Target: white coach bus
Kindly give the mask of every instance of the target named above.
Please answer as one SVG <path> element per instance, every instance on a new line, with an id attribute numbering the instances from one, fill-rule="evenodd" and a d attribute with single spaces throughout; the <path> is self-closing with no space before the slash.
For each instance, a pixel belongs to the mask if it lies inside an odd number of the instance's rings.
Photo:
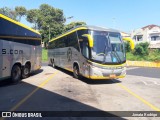
<path id="1" fill-rule="evenodd" d="M 125 77 L 126 73 L 126 56 L 125 51 L 124 42 L 122 39 L 120 32 L 112 29 L 108 29 L 94 26 L 79 26 L 49 41 L 48 52 L 49 60 L 49 64 L 60 67 L 73 72 L 74 77 L 77 78 L 81 76 L 92 79 L 106 79 L 121 78 Z M 125 39 L 131 43 L 133 43 L 130 39 Z"/>
<path id="2" fill-rule="evenodd" d="M 8 17 L 2 14 L 0 14 L 0 80 L 6 79 L 7 78 L 11 78 L 12 82 L 17 82 L 22 79 L 20 78 L 24 78 L 28 77 L 31 72 L 36 70 L 40 69 L 41 65 L 41 50 L 42 52 L 41 45 L 41 38 L 40 33 L 22 24 L 21 23 L 11 19 Z"/>

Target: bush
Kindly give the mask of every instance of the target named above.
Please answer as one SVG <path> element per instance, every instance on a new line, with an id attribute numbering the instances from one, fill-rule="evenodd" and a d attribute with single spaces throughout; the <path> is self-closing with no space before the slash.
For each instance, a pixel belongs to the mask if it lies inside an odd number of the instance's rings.
<path id="1" fill-rule="evenodd" d="M 125 48 L 126 52 L 131 52 L 131 48 L 129 43 L 127 42 L 125 42 Z"/>
<path id="2" fill-rule="evenodd" d="M 149 43 L 145 42 L 147 43 L 143 43 L 137 44 L 133 53 L 135 55 L 139 55 L 143 56 L 144 55 L 148 55 L 149 54 L 149 50 L 148 49 Z"/>

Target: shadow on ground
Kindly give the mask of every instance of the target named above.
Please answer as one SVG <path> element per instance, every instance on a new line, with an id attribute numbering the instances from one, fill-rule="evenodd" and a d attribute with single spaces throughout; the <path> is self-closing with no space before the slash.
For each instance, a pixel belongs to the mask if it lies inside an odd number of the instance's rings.
<path id="1" fill-rule="evenodd" d="M 11 82 L 11 78 L 10 78 L 0 81 L 0 87 L 4 87 L 12 85 L 21 84 L 21 83 L 23 80 L 23 79 L 17 83 L 13 83 Z M 36 71 L 35 71 L 30 74 L 30 76 L 33 76 L 38 74 L 44 71 L 42 70 L 44 69 L 40 69 Z"/>
<path id="2" fill-rule="evenodd" d="M 76 80 L 79 80 L 86 83 L 91 85 L 104 84 L 113 84 L 120 83 L 122 82 L 116 79 L 112 79 L 106 80 L 108 79 L 104 80 L 93 80 L 83 77 L 80 78 Z M 73 77 L 73 73 L 64 69 L 57 67 L 55 68 L 60 71 Z"/>
<path id="3" fill-rule="evenodd" d="M 8 111 L 19 103 L 20 103 L 20 101 L 24 100 L 19 107 L 14 110 L 19 112 L 26 111 L 32 111 L 42 112 L 42 115 L 46 115 L 46 118 L 42 118 L 42 119 L 43 120 L 64 119 L 66 120 L 71 119 L 78 119 L 83 120 L 79 117 L 82 117 L 86 119 L 84 120 L 92 120 L 111 119 L 111 117 L 114 117 L 114 119 L 122 119 L 122 118 L 114 114 L 115 113 L 106 112 L 96 108 L 83 103 L 64 96 L 60 94 L 62 93 L 58 93 L 53 90 L 54 91 L 49 91 L 47 90 L 22 81 L 20 84 L 12 85 L 8 86 L 0 87 L 0 95 L 1 93 L 0 102 L 0 111 Z M 61 89 L 60 91 L 66 94 L 72 94 L 72 92 L 69 92 L 62 88 Z M 21 118 L 10 118 L 8 120 L 18 120 Z M 43 112 L 44 111 L 49 111 L 47 112 Z M 38 119 L 42 120 L 40 118 L 38 118 Z M 26 98 L 25 100 L 23 99 Z"/>

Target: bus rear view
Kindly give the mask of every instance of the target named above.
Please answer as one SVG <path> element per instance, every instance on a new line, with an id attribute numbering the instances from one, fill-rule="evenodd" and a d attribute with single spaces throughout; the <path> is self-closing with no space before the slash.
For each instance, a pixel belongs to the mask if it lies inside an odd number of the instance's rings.
<path id="1" fill-rule="evenodd" d="M 41 68 L 41 50 L 42 52 L 41 45 L 41 37 L 40 33 L 35 30 L 32 29 L 2 14 L 0 14 L 0 80 L 6 79 L 7 78 L 11 78 L 11 81 L 15 83 L 19 82 L 22 78 L 26 78 L 29 77 L 30 73 Z"/>

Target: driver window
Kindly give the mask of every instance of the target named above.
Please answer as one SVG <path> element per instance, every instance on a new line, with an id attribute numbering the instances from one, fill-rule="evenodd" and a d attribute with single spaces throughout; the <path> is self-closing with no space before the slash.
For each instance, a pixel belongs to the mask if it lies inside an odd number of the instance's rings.
<path id="1" fill-rule="evenodd" d="M 87 38 L 84 37 L 82 41 L 80 43 L 81 51 L 82 55 L 86 57 L 87 58 L 89 58 L 89 51 L 88 46 L 88 42 Z"/>

